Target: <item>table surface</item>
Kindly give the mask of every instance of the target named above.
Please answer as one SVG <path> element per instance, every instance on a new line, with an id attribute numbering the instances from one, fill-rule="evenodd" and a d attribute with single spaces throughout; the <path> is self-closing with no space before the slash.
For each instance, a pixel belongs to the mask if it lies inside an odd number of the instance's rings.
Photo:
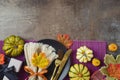
<path id="1" fill-rule="evenodd" d="M 54 39 L 56 38 L 56 34 L 61 33 L 66 33 L 70 35 L 72 39 L 81 40 L 103 40 L 111 42 L 111 41 L 115 41 L 119 42 L 120 38 L 119 32 L 120 34 L 120 0 L 0 0 L 0 39 L 2 40 L 6 37 L 12 34 L 19 35 L 25 39 L 31 40 L 31 39 L 35 40 L 39 40 L 45 38 L 50 38 Z"/>
<path id="2" fill-rule="evenodd" d="M 56 39 L 56 35 L 59 33 L 65 33 L 70 35 L 72 39 L 77 40 L 101 40 L 109 42 L 116 42 L 119 46 L 120 44 L 120 0 L 0 0 L 0 40 L 4 40 L 7 36 L 14 34 L 14 35 L 18 35 L 22 37 L 27 40 L 39 40 L 48 38 L 52 39 Z"/>

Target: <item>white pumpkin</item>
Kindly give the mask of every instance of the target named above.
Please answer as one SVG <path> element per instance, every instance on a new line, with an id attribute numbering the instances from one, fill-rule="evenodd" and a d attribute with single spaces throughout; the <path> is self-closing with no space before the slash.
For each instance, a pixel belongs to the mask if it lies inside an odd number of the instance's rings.
<path id="1" fill-rule="evenodd" d="M 81 47 L 77 49 L 76 58 L 77 60 L 78 58 L 79 62 L 82 62 L 87 63 L 89 60 L 90 62 L 93 57 L 93 51 L 87 47 L 85 46 L 81 46 Z"/>

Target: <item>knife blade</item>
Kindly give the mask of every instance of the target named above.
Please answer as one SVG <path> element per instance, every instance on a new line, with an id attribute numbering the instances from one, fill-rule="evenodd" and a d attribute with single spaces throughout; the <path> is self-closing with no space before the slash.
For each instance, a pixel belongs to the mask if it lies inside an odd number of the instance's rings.
<path id="1" fill-rule="evenodd" d="M 72 52 L 72 49 L 68 49 L 70 50 L 67 50 L 63 57 L 63 60 L 62 58 L 61 63 L 56 74 L 56 75 L 53 80 L 58 80 L 59 77 L 62 71 L 62 70 L 64 67 L 69 57 Z"/>

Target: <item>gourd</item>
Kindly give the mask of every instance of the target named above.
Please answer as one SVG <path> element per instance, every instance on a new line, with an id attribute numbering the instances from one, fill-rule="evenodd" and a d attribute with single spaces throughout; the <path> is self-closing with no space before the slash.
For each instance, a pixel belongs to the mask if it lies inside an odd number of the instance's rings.
<path id="1" fill-rule="evenodd" d="M 8 37 L 4 40 L 4 43 L 2 49 L 4 50 L 6 55 L 13 57 L 17 56 L 21 54 L 24 48 L 24 41 L 21 37 L 13 35 L 12 35 Z"/>
<path id="2" fill-rule="evenodd" d="M 74 65 L 70 67 L 69 75 L 70 79 L 71 80 L 90 80 L 90 73 L 87 67 L 82 64 L 74 64 Z"/>
<path id="3" fill-rule="evenodd" d="M 81 47 L 77 49 L 76 58 L 77 60 L 78 58 L 79 62 L 84 62 L 85 63 L 89 61 L 91 61 L 91 60 L 93 57 L 93 51 L 87 47 L 85 46 L 81 46 Z"/>
<path id="4" fill-rule="evenodd" d="M 93 66 L 97 66 L 96 67 L 100 65 L 101 63 L 101 61 L 99 59 L 95 58 L 93 58 L 92 61 Z"/>
<path id="5" fill-rule="evenodd" d="M 118 45 L 114 43 L 110 43 L 108 46 L 108 50 L 114 52 L 118 50 Z"/>

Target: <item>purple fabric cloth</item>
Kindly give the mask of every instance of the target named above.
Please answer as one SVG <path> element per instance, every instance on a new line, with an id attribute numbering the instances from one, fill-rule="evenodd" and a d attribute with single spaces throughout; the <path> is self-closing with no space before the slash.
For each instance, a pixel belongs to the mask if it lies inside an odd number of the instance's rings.
<path id="1" fill-rule="evenodd" d="M 104 65 L 103 60 L 104 62 L 104 57 L 106 53 L 106 42 L 102 41 L 89 41 L 85 40 L 87 41 L 83 40 L 85 41 L 80 41 L 74 40 L 73 45 L 71 47 L 73 51 L 71 55 L 71 59 L 70 57 L 71 61 L 71 66 L 77 63 L 80 63 L 76 58 L 76 53 L 77 49 L 81 46 L 85 46 L 84 45 L 91 49 L 92 50 L 93 50 L 94 57 L 100 59 L 101 63 L 102 64 L 98 67 L 94 67 L 91 62 L 91 61 L 87 63 L 84 64 L 85 63 L 81 63 L 83 64 L 87 66 L 90 71 L 90 72 L 92 76 L 93 72 L 99 69 L 100 69 L 100 67 Z M 64 80 L 69 80 L 68 74 Z"/>
<path id="2" fill-rule="evenodd" d="M 85 45 L 91 49 L 92 49 L 94 53 L 94 57 L 100 59 L 101 61 L 101 66 L 97 67 L 95 67 L 90 63 L 92 62 L 89 62 L 83 65 L 86 65 L 90 71 L 91 73 L 91 74 L 95 71 L 99 69 L 100 69 L 100 67 L 104 65 L 103 60 L 106 53 L 106 42 L 102 41 L 79 41 L 75 40 L 73 43 L 72 47 L 71 47 L 73 51 L 70 58 L 71 60 L 71 65 L 74 65 L 76 63 L 80 63 L 76 58 L 76 52 L 77 48 L 79 48 L 81 46 Z M 19 73 L 18 74 L 19 80 L 23 80 L 28 76 L 26 72 L 24 71 L 24 67 L 25 63 L 23 63 L 23 64 Z M 24 52 L 21 56 L 17 57 L 14 58 L 16 58 L 23 61 L 24 62 L 25 62 Z M 2 51 L 3 42 L 4 41 L 0 41 L 0 53 L 4 53 L 3 49 Z M 64 80 L 69 80 L 68 74 Z M 30 41 L 25 41 L 28 42 L 32 42 Z"/>

